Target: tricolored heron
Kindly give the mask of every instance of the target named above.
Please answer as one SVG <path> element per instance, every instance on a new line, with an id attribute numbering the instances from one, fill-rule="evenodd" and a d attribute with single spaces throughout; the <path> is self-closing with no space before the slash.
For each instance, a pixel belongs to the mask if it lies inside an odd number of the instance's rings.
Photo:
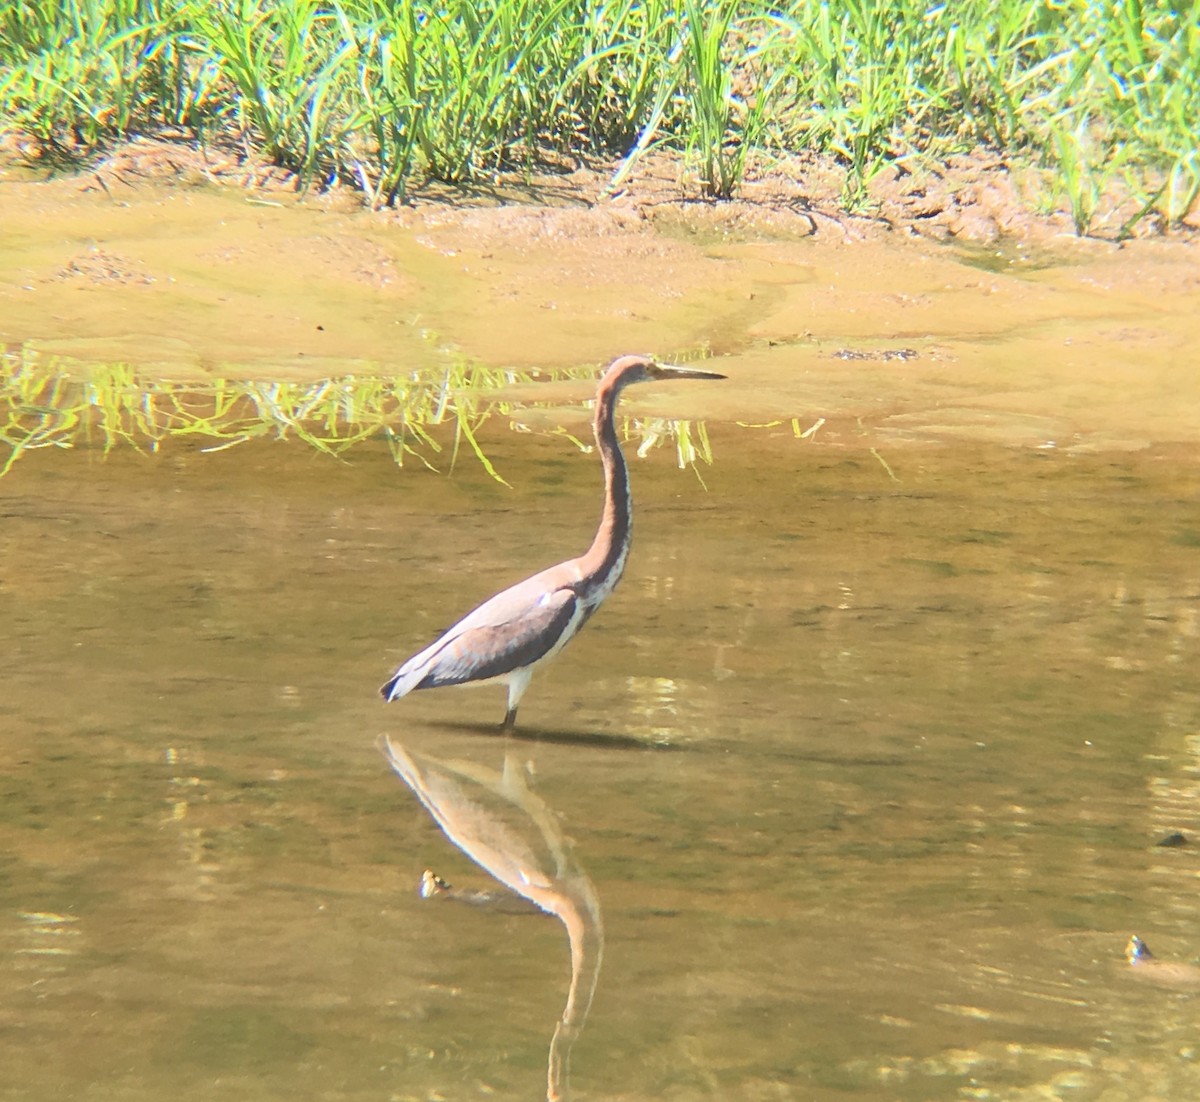
<path id="1" fill-rule="evenodd" d="M 632 505 L 627 468 L 614 424 L 617 400 L 626 386 L 642 381 L 685 379 L 722 379 L 717 373 L 656 363 L 650 357 L 630 355 L 615 359 L 599 382 L 595 401 L 594 432 L 605 476 L 603 511 L 597 533 L 585 554 L 548 568 L 500 592 L 473 610 L 434 642 L 404 662 L 379 692 L 389 702 L 415 690 L 470 683 L 503 683 L 509 692 L 503 730 L 512 731 L 520 700 L 536 667 L 558 654 L 615 587 L 623 573 L 631 543 Z"/>

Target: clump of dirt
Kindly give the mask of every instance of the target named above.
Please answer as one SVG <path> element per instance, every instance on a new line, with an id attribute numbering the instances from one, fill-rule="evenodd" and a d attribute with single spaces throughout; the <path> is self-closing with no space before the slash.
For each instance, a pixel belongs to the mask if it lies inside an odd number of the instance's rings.
<path id="1" fill-rule="evenodd" d="M 149 285 L 156 281 L 154 277 L 140 267 L 119 256 L 97 248 L 94 248 L 74 256 L 54 274 L 53 279 L 61 281 L 76 280 L 93 285 L 106 284 L 122 286 Z"/>
<path id="2" fill-rule="evenodd" d="M 226 139 L 201 146 L 184 134 L 169 131 L 155 137 L 136 137 L 111 149 L 85 169 L 79 169 L 76 175 L 82 190 L 99 189 L 115 195 L 123 188 L 136 187 L 139 181 L 166 181 L 185 186 L 198 186 L 206 183 L 229 184 L 257 191 L 294 191 L 298 187 L 295 173 L 270 163 L 259 151 Z M 10 144 L 8 152 L 23 155 L 24 151 Z"/>

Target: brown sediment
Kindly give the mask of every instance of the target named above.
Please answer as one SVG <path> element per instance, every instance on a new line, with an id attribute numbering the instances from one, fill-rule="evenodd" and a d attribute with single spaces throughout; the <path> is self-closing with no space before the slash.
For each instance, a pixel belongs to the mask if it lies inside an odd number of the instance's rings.
<path id="1" fill-rule="evenodd" d="M 287 174 L 225 152 L 205 153 L 172 141 L 133 142 L 80 175 L 41 182 L 10 167 L 0 179 L 0 218 L 9 236 L 0 263 L 0 341 L 87 363 L 125 361 L 160 377 L 266 377 L 305 380 L 350 373 L 404 373 L 462 355 L 490 366 L 555 367 L 604 362 L 623 351 L 725 356 L 734 385 L 705 400 L 732 418 L 825 423 L 864 445 L 962 436 L 1050 448 L 1111 449 L 1200 439 L 1200 385 L 1192 351 L 1200 341 L 1200 266 L 1195 238 L 1184 233 L 1123 243 L 1074 237 L 1065 214 L 1032 215 L 1018 174 L 990 153 L 952 160 L 936 173 L 894 172 L 876 178 L 870 217 L 847 216 L 836 204 L 841 175 L 828 161 L 800 160 L 765 171 L 732 203 L 698 202 L 678 162 L 650 158 L 617 194 L 605 194 L 611 164 L 467 193 L 427 187 L 405 208 L 372 214 L 349 189 L 299 196 Z"/>

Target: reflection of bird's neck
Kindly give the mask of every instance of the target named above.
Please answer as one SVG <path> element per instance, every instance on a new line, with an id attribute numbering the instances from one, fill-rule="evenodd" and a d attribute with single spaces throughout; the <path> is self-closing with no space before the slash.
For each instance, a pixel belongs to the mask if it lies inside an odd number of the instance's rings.
<path id="1" fill-rule="evenodd" d="M 616 381 L 602 386 L 597 393 L 594 432 L 604 471 L 605 484 L 604 505 L 600 525 L 591 546 L 580 560 L 589 591 L 587 595 L 597 604 L 607 595 L 619 580 L 627 558 L 631 541 L 632 507 L 627 467 L 620 447 L 615 425 L 615 408 L 622 387 Z"/>

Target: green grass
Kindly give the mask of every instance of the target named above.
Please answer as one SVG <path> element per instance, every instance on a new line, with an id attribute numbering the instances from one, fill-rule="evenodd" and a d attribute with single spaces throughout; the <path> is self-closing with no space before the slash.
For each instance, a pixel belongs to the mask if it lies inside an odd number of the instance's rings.
<path id="1" fill-rule="evenodd" d="M 504 396 L 508 387 L 546 378 L 546 373 L 491 369 L 457 359 L 440 371 L 383 377 L 347 376 L 308 383 L 216 380 L 197 384 L 145 379 L 128 364 L 103 365 L 83 370 L 52 363 L 43 366 L 34 357 L 15 353 L 0 359 L 0 479 L 27 453 L 44 448 L 98 447 L 105 455 L 120 447 L 154 454 L 174 443 L 196 442 L 204 452 L 215 452 L 263 439 L 295 440 L 335 458 L 365 441 L 383 438 L 398 467 L 411 457 L 431 469 L 443 459 L 452 469 L 461 452 L 469 452 L 492 478 L 505 482 L 480 443 L 480 431 L 494 416 L 519 421 L 521 411 L 533 403 Z M 636 445 L 639 457 L 655 447 L 673 445 L 680 468 L 713 462 L 711 446 L 703 423 L 626 417 L 622 422 L 624 439 Z M 554 379 L 594 380 L 595 371 L 575 369 L 554 373 Z M 560 428 L 549 431 L 585 451 L 591 446 Z"/>
<path id="2" fill-rule="evenodd" d="M 1137 0 L 967 0 L 945 5 L 903 0 L 799 0 L 775 5 L 727 0 L 606 0 L 588 4 L 560 0 L 10 0 L 0 7 L 0 125 L 49 158 L 84 156 L 108 142 L 167 126 L 243 137 L 312 186 L 338 177 L 362 188 L 376 205 L 393 203 L 422 181 L 473 182 L 582 155 L 625 157 L 624 176 L 647 150 L 664 146 L 682 155 L 710 197 L 732 196 L 756 157 L 805 151 L 833 154 L 846 168 L 846 205 L 863 205 L 872 176 L 892 163 L 935 158 L 983 144 L 1046 168 L 1082 234 L 1095 224 L 1108 182 L 1119 179 L 1138 202 L 1122 233 L 1150 216 L 1167 225 L 1193 214 L 1200 194 L 1200 10 L 1195 5 Z"/>

